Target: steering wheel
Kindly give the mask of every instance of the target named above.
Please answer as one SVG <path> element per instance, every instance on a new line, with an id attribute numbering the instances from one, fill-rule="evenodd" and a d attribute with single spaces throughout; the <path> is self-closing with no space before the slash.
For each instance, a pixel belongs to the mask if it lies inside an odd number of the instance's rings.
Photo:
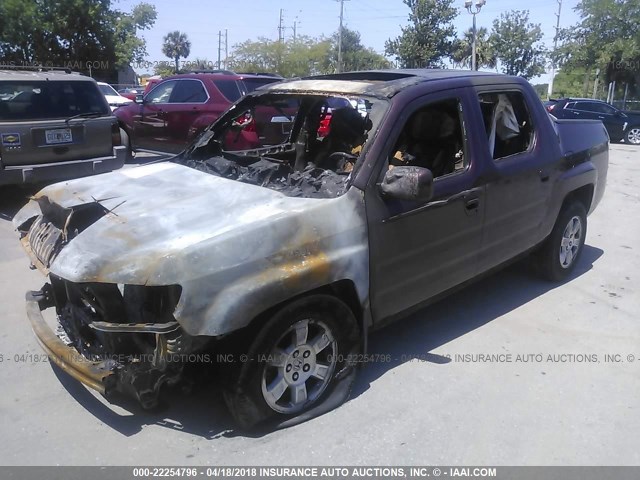
<path id="1" fill-rule="evenodd" d="M 335 162 L 336 168 L 336 173 L 350 173 L 355 165 L 358 158 L 357 156 L 349 153 L 343 152 L 335 152 L 328 156 L 332 162 Z"/>

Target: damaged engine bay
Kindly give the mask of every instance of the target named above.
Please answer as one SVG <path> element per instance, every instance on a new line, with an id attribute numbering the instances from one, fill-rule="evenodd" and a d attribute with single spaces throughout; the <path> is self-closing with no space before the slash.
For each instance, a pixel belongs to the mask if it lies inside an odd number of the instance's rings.
<path id="1" fill-rule="evenodd" d="M 318 198 L 335 198 L 345 193 L 360 156 L 380 117 L 378 100 L 311 94 L 265 94 L 248 97 L 232 108 L 217 122 L 206 130 L 193 146 L 176 158 L 174 162 L 218 176 L 272 189 L 293 197 Z"/>
<path id="2" fill-rule="evenodd" d="M 49 268 L 63 247 L 99 219 L 111 212 L 97 201 L 66 208 L 51 202 L 47 196 L 33 197 L 43 213 L 19 226 L 23 245 L 32 255 L 34 266 L 49 276 L 50 282 L 30 298 L 42 308 L 55 307 L 58 323 L 55 334 L 64 344 L 53 358 L 82 359 L 90 373 L 75 372 L 78 376 L 101 377 L 102 385 L 96 386 L 108 399 L 116 392 L 135 397 L 144 409 L 157 406 L 160 388 L 165 384 L 174 384 L 181 378 L 184 367 L 184 356 L 194 352 L 206 343 L 204 339 L 187 335 L 172 315 L 182 292 L 179 285 L 163 286 L 127 285 L 108 283 L 76 283 L 59 277 L 50 272 Z"/>

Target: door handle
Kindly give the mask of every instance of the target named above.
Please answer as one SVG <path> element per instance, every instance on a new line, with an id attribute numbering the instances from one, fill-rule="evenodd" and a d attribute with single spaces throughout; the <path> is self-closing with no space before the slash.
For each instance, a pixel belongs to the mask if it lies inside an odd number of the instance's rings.
<path id="1" fill-rule="evenodd" d="M 550 176 L 549 172 L 546 170 L 539 170 L 538 172 L 541 182 L 546 182 L 549 180 Z"/>
<path id="2" fill-rule="evenodd" d="M 465 201 L 465 211 L 468 215 L 472 215 L 476 214 L 479 210 L 480 203 L 480 199 L 478 198 L 472 198 L 470 199 Z"/>

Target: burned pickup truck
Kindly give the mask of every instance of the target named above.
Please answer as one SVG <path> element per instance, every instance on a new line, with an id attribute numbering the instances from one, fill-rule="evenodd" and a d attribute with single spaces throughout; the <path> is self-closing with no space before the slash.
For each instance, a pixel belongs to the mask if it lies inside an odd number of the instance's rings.
<path id="1" fill-rule="evenodd" d="M 601 122 L 551 119 L 526 80 L 508 76 L 444 70 L 397 70 L 349 73 L 277 83 L 255 91 L 235 104 L 178 156 L 167 161 L 49 186 L 38 193 L 13 219 L 32 264 L 49 277 L 42 291 L 27 293 L 28 318 L 39 341 L 53 362 L 83 383 L 110 398 L 119 392 L 136 397 L 145 408 L 155 406 L 162 386 L 179 383 L 190 361 L 225 358 L 217 377 L 233 417 L 245 428 L 268 419 L 282 426 L 320 414 L 345 400 L 365 351 L 367 334 L 515 259 L 531 254 L 539 271 L 554 282 L 566 278 L 578 263 L 586 237 L 587 215 L 596 208 L 605 190 L 609 138 Z M 50 327 L 41 311 L 54 308 L 58 325 Z"/>

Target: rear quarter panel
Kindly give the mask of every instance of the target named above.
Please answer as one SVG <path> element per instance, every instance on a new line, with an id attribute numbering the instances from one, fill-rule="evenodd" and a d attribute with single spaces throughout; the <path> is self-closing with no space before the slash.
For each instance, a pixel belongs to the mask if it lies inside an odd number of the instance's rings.
<path id="1" fill-rule="evenodd" d="M 562 161 L 563 174 L 558 185 L 559 196 L 588 184 L 592 184 L 594 188 L 592 199 L 588 213 L 592 213 L 602 199 L 606 186 L 609 152 L 609 137 L 604 126 L 600 121 L 590 120 L 561 120 L 553 119 L 553 125 L 559 139 L 559 144 Z"/>

